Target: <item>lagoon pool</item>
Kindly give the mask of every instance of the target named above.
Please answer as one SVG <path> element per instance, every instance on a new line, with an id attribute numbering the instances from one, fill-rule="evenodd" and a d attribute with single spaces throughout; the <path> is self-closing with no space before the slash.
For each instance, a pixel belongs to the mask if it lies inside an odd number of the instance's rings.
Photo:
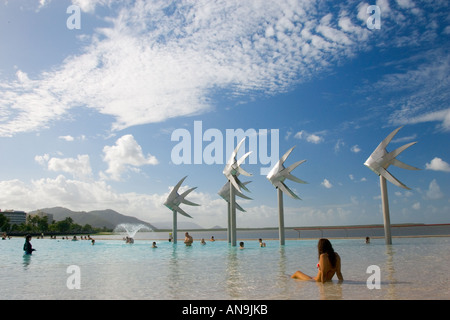
<path id="1" fill-rule="evenodd" d="M 152 240 L 136 240 L 134 244 L 126 244 L 121 240 L 97 240 L 94 246 L 87 240 L 74 241 L 66 240 L 32 239 L 33 248 L 38 250 L 31 256 L 23 256 L 22 247 L 25 239 L 15 238 L 0 241 L 0 299 L 161 299 L 165 300 L 248 299 L 345 299 L 450 299 L 450 237 L 433 237 L 428 238 L 395 238 L 392 246 L 385 245 L 383 239 L 373 239 L 367 246 L 362 239 L 330 239 L 336 251 L 340 254 L 342 261 L 342 271 L 345 281 L 321 284 L 290 279 L 290 275 L 298 269 L 315 276 L 317 260 L 317 240 L 287 240 L 285 246 L 280 246 L 278 241 L 273 240 L 265 241 L 268 247 L 260 248 L 256 240 L 245 240 L 245 250 L 229 246 L 226 241 L 216 241 L 201 245 L 197 240 L 190 248 L 180 242 L 176 245 L 163 240 L 157 240 L 158 248 L 151 248 Z M 371 264 L 380 267 L 380 289 L 368 289 L 367 280 L 372 274 L 365 273 Z M 78 266 L 80 289 L 69 289 L 66 282 L 76 274 L 67 272 L 70 266 Z"/>

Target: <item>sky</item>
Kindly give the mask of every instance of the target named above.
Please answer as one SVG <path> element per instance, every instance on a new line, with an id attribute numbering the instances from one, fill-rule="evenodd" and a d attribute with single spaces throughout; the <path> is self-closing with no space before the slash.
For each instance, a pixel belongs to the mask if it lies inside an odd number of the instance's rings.
<path id="1" fill-rule="evenodd" d="M 380 142 L 396 128 L 403 126 L 387 148 L 392 150 L 412 141 L 418 142 L 403 152 L 397 159 L 422 170 L 412 171 L 391 166 L 388 170 L 411 190 L 405 190 L 388 183 L 391 223 L 450 223 L 450 5 L 448 1 L 378 0 L 363 1 L 227 0 L 144 1 L 82 0 L 0 0 L 0 208 L 30 211 L 59 205 L 75 211 L 111 209 L 156 225 L 170 225 L 172 214 L 163 204 L 175 184 L 186 175 L 181 191 L 197 187 L 187 198 L 201 206 L 181 206 L 193 219 L 179 215 L 178 223 L 192 222 L 202 227 L 226 226 L 227 204 L 217 193 L 227 181 L 222 172 L 240 133 L 247 136 L 243 151 L 252 151 L 251 157 L 241 167 L 253 176 L 240 176 L 251 192 L 243 192 L 253 200 L 237 198 L 237 203 L 247 211 L 237 213 L 237 227 L 278 227 L 277 191 L 266 178 L 267 172 L 288 149 L 295 147 L 284 165 L 306 159 L 291 174 L 309 183 L 285 182 L 302 200 L 284 197 L 285 227 L 383 224 L 379 178 L 363 164 Z"/>

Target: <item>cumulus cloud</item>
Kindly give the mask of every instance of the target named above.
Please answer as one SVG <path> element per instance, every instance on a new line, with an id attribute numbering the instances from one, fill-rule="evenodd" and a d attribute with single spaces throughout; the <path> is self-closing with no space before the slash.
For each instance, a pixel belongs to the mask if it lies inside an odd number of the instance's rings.
<path id="1" fill-rule="evenodd" d="M 90 164 L 90 160 L 89 155 L 78 155 L 77 158 L 50 158 L 49 154 L 45 154 L 41 156 L 39 155 L 35 156 L 35 161 L 41 165 L 46 166 L 49 171 L 60 172 L 65 172 L 71 174 L 74 178 L 83 179 L 92 178 L 92 170 Z"/>
<path id="2" fill-rule="evenodd" d="M 51 158 L 48 162 L 48 169 L 56 172 L 61 171 L 71 173 L 75 177 L 88 177 L 92 175 L 92 171 L 91 169 L 89 155 L 78 155 L 77 159 L 71 158 L 60 159 L 58 158 Z"/>
<path id="3" fill-rule="evenodd" d="M 431 163 L 426 163 L 426 169 L 429 170 L 439 171 L 450 172 L 450 164 L 449 164 L 438 157 L 434 157 L 430 162 Z"/>
<path id="4" fill-rule="evenodd" d="M 56 206 L 65 206 L 74 210 L 90 210 L 110 208 L 124 209 L 124 212 L 131 213 L 128 209 L 125 210 L 127 206 L 134 207 L 132 200 L 137 200 L 138 196 L 134 195 L 120 194 L 113 191 L 112 188 L 103 181 L 82 181 L 74 179 L 69 179 L 62 175 L 58 175 L 55 179 L 44 178 L 25 183 L 19 180 L 0 181 L 0 198 L 3 203 L 8 203 L 10 207 L 22 208 L 26 210 L 34 210 L 37 208 Z M 141 200 L 138 204 L 142 204 Z M 151 202 L 151 200 L 146 201 Z"/>
<path id="5" fill-rule="evenodd" d="M 0 201 L 6 208 L 20 208 L 25 211 L 29 211 L 47 207 L 62 206 L 77 211 L 112 209 L 126 215 L 134 216 L 150 223 L 171 221 L 172 216 L 170 212 L 163 204 L 172 187 L 167 189 L 166 193 L 156 194 L 143 194 L 132 192 L 121 193 L 114 190 L 105 180 L 85 181 L 70 179 L 61 174 L 54 178 L 42 178 L 26 183 L 18 179 L 0 181 Z M 190 200 L 202 205 L 198 207 L 190 207 L 188 212 L 195 218 L 195 222 L 206 227 L 212 227 L 211 220 L 222 226 L 226 225 L 226 213 L 223 209 L 224 202 L 221 198 L 212 196 L 209 194 L 195 191 L 190 194 Z M 180 216 L 179 220 L 188 219 Z M 254 220 L 252 224 L 247 225 L 254 226 Z"/>
<path id="6" fill-rule="evenodd" d="M 301 130 L 294 135 L 294 138 L 298 139 L 302 139 L 314 144 L 318 144 L 322 142 L 324 139 L 319 134 L 321 133 L 309 133 L 304 130 Z"/>
<path id="7" fill-rule="evenodd" d="M 323 186 L 328 189 L 332 188 L 333 186 L 329 180 L 325 178 L 321 184 Z"/>
<path id="8" fill-rule="evenodd" d="M 105 172 L 100 172 L 100 176 L 104 179 L 109 179 L 118 181 L 121 180 L 123 174 L 130 170 L 139 171 L 139 167 L 146 165 L 157 165 L 158 161 L 156 157 L 150 154 L 144 155 L 142 148 L 136 141 L 132 135 L 128 134 L 123 136 L 116 141 L 114 145 L 103 147 L 103 159 L 108 166 Z M 49 171 L 70 173 L 75 178 L 83 180 L 93 178 L 89 155 L 78 155 L 77 158 L 60 158 L 50 157 L 48 154 L 34 156 L 35 161 L 49 170 Z"/>
<path id="9" fill-rule="evenodd" d="M 120 180 L 123 173 L 132 168 L 136 168 L 145 165 L 154 165 L 158 164 L 158 160 L 150 154 L 146 156 L 144 155 L 141 147 L 136 141 L 132 135 L 128 134 L 123 136 L 116 141 L 115 145 L 111 146 L 105 146 L 103 149 L 103 160 L 108 164 L 108 168 L 102 176 L 103 178 L 115 180 Z"/>
<path id="10" fill-rule="evenodd" d="M 437 182 L 436 179 L 434 179 L 430 182 L 429 187 L 426 193 L 427 198 L 430 199 L 434 200 L 439 199 L 443 197 L 443 193 L 441 192 L 440 187 Z"/>
<path id="11" fill-rule="evenodd" d="M 36 155 L 34 159 L 35 161 L 41 165 L 46 165 L 46 164 L 50 158 L 49 154 L 45 154 L 43 155 Z"/>

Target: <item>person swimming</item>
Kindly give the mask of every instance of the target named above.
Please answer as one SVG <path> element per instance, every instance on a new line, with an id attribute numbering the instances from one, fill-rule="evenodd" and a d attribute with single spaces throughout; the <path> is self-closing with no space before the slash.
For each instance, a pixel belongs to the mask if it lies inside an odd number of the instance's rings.
<path id="1" fill-rule="evenodd" d="M 340 257 L 334 250 L 329 240 L 323 238 L 318 241 L 318 249 L 319 263 L 317 264 L 318 272 L 315 278 L 307 275 L 300 271 L 297 271 L 290 277 L 294 279 L 305 280 L 312 280 L 323 283 L 329 281 L 331 281 L 334 275 L 338 277 L 339 281 L 343 281 L 343 277 L 341 271 L 341 261 Z"/>
<path id="2" fill-rule="evenodd" d="M 132 237 L 128 237 L 128 235 L 125 239 L 125 243 L 128 244 L 134 244 L 134 239 Z"/>
<path id="3" fill-rule="evenodd" d="M 259 238 L 259 241 L 260 247 L 266 247 L 266 243 L 261 240 L 263 239 Z"/>
<path id="4" fill-rule="evenodd" d="M 25 252 L 25 254 L 32 254 L 33 251 L 36 251 L 36 249 L 33 249 L 30 240 L 31 242 L 31 235 L 27 235 L 25 241 L 23 248 L 23 249 Z"/>

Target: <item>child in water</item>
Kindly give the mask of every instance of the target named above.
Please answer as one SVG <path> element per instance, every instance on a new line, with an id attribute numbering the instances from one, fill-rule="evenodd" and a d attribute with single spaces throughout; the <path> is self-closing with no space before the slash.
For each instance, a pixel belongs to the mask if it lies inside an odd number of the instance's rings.
<path id="1" fill-rule="evenodd" d="M 32 248 L 31 242 L 30 242 L 32 237 L 30 236 L 32 235 L 27 235 L 25 241 L 23 248 L 23 249 L 25 252 L 25 254 L 32 254 L 33 251 L 37 251 L 36 250 Z"/>

